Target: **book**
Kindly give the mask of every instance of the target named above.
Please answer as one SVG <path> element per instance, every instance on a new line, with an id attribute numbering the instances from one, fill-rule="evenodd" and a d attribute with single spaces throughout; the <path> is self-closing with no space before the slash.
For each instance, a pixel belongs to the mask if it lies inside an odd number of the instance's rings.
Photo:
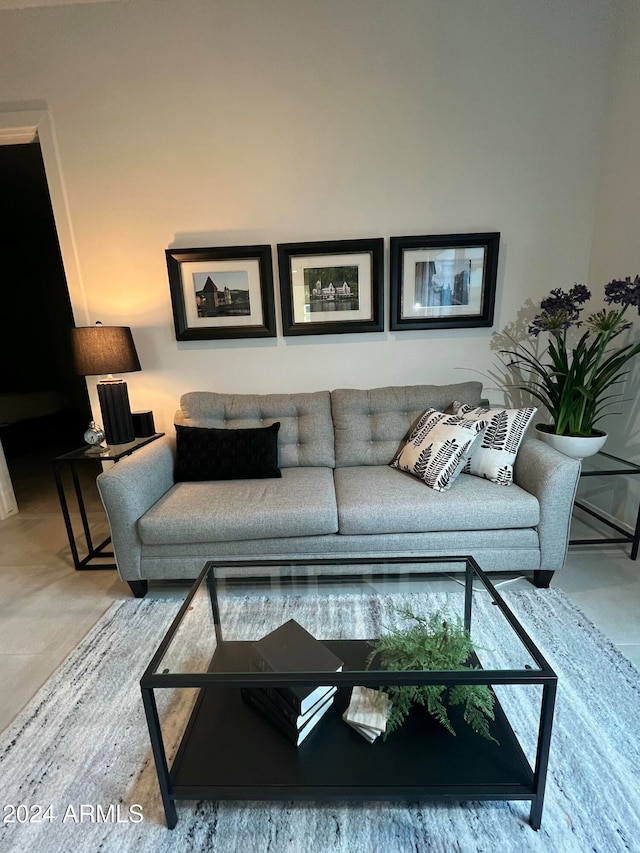
<path id="1" fill-rule="evenodd" d="M 274 711 L 278 712 L 292 725 L 298 729 L 302 728 L 316 712 L 323 703 L 336 693 L 337 687 L 334 686 L 329 688 L 316 704 L 314 704 L 305 714 L 299 714 L 294 708 L 282 695 L 277 688 L 271 687 L 247 688 L 249 691 L 266 698 L 267 702 L 275 706 Z"/>
<path id="2" fill-rule="evenodd" d="M 386 731 L 387 720 L 391 709 L 388 694 L 382 691 L 358 686 L 353 686 L 350 704 L 343 714 L 342 719 L 369 741 L 373 742 L 378 736 Z"/>
<path id="3" fill-rule="evenodd" d="M 362 725 L 351 722 L 348 718 L 346 709 L 342 716 L 343 720 L 367 740 L 372 743 L 376 740 L 380 733 L 380 732 Z"/>
<path id="4" fill-rule="evenodd" d="M 314 729 L 321 719 L 331 706 L 334 700 L 333 694 L 326 700 L 314 708 L 314 712 L 303 727 L 299 729 L 292 725 L 284 718 L 275 704 L 271 702 L 265 694 L 260 694 L 248 688 L 241 688 L 241 695 L 244 700 L 267 719 L 295 746 L 299 746 Z"/>
<path id="5" fill-rule="evenodd" d="M 294 620 L 292 618 L 253 644 L 254 657 L 253 662 L 258 671 L 285 672 L 332 672 L 341 671 L 344 664 L 331 650 Z M 290 686 L 277 688 L 280 693 L 299 714 L 304 714 L 333 688 L 325 685 L 315 686 L 290 685 Z"/>
<path id="6" fill-rule="evenodd" d="M 306 714 L 312 708 L 331 693 L 335 689 L 327 684 L 316 687 L 299 686 L 279 687 L 270 688 L 278 693 L 282 701 L 286 702 L 293 714 L 297 716 Z M 253 663 L 250 667 L 253 671 L 267 671 L 264 666 Z"/>

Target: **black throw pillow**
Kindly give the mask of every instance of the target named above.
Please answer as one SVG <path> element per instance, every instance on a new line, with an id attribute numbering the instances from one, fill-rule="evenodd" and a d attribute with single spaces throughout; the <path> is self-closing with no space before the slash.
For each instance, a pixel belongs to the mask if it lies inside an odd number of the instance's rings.
<path id="1" fill-rule="evenodd" d="M 278 478 L 282 476 L 278 466 L 277 434 L 281 424 L 277 422 L 267 427 L 261 428 L 227 429 L 192 427 L 176 425 L 177 450 L 174 476 L 176 482 L 260 478 Z"/>

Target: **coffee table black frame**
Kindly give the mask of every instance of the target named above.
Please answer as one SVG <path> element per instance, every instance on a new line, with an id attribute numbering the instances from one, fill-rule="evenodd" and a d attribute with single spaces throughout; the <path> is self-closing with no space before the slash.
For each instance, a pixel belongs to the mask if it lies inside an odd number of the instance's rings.
<path id="1" fill-rule="evenodd" d="M 206 564 L 141 679 L 141 691 L 167 824 L 171 830 L 177 823 L 176 801 L 181 799 L 292 800 L 416 800 L 435 799 L 454 801 L 497 800 L 530 800 L 530 824 L 534 830 L 540 828 L 558 678 L 473 557 L 438 558 L 232 562 L 212 560 Z M 340 564 L 371 573 L 371 567 L 421 563 L 456 564 L 465 563 L 464 623 L 471 626 L 473 580 L 480 580 L 535 663 L 538 669 L 395 672 L 361 672 L 370 647 L 365 640 L 329 640 L 324 642 L 346 661 L 344 671 L 323 675 L 323 683 L 338 685 L 338 700 L 302 748 L 297 750 L 240 699 L 240 687 L 318 684 L 318 673 L 250 673 L 247 654 L 250 642 L 223 641 L 217 603 L 215 569 L 279 566 L 309 568 Z M 448 709 L 458 736 L 453 737 L 425 714 L 411 718 L 376 751 L 341 721 L 340 714 L 355 683 L 371 687 L 396 684 L 542 685 L 535 763 L 530 764 L 497 698 L 492 729 L 500 745 L 484 740 L 456 719 L 456 708 Z M 208 585 L 218 644 L 208 671 L 192 673 L 157 672 L 158 668 L 202 581 Z M 163 688 L 201 688 L 170 769 L 168 764 L 154 691 Z M 434 577 L 430 572 L 412 572 L 412 577 Z M 330 579 L 320 573 L 313 579 L 319 583 Z M 227 658 L 216 671 L 217 655 Z M 246 578 L 246 582 L 264 582 L 264 577 Z"/>

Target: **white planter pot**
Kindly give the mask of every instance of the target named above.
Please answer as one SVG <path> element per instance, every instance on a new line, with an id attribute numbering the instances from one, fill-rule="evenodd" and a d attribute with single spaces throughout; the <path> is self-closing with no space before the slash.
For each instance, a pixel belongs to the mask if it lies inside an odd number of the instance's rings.
<path id="1" fill-rule="evenodd" d="M 564 454 L 568 456 L 579 460 L 596 454 L 604 445 L 607 439 L 607 433 L 599 431 L 594 436 L 582 436 L 560 435 L 543 431 L 538 424 L 536 430 L 537 436 L 542 440 Z"/>

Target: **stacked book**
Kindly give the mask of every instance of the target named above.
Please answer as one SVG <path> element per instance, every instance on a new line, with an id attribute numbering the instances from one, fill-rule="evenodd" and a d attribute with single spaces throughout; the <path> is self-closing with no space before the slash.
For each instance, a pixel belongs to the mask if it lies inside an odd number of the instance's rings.
<path id="1" fill-rule="evenodd" d="M 292 685 L 285 687 L 243 688 L 241 692 L 244 700 L 258 711 L 295 745 L 299 746 L 311 732 L 332 705 L 337 688 L 333 686 L 311 686 Z M 284 673 L 291 672 L 333 672 L 342 670 L 343 662 L 321 642 L 315 638 L 294 620 L 290 620 L 253 644 L 252 666 L 255 671 Z"/>
<path id="2" fill-rule="evenodd" d="M 343 720 L 372 744 L 378 736 L 386 731 L 387 720 L 391 709 L 391 704 L 387 693 L 381 691 L 363 687 L 355 686 L 352 691 L 350 704 L 343 714 Z"/>

